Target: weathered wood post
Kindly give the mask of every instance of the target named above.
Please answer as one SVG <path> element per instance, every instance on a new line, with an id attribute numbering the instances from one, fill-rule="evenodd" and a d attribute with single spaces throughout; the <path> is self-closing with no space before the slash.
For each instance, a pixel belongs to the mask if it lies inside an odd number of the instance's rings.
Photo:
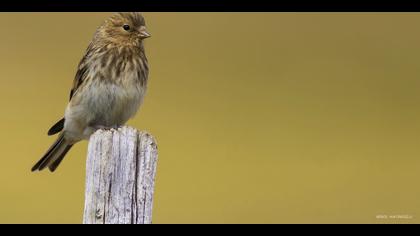
<path id="1" fill-rule="evenodd" d="M 141 132 L 131 127 L 122 127 L 117 130 L 113 129 L 109 130 L 99 130 L 90 137 L 88 149 L 88 154 L 86 168 L 86 186 L 85 193 L 84 224 L 150 224 L 152 221 L 152 211 L 154 186 L 157 158 L 157 147 L 155 139 L 149 134 L 145 132 Z"/>

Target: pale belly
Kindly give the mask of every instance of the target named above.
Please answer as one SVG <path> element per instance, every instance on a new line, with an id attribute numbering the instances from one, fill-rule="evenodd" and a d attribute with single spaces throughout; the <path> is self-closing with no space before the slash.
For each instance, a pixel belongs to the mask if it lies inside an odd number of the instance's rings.
<path id="1" fill-rule="evenodd" d="M 70 103 L 66 111 L 65 116 L 66 120 L 64 129 L 68 138 L 75 140 L 88 139 L 89 137 L 96 129 L 106 127 L 110 128 L 123 125 L 132 117 L 136 114 L 143 100 L 146 89 L 138 86 L 122 86 L 114 84 L 106 84 L 102 83 L 100 84 L 92 85 L 80 94 L 78 94 L 80 101 L 77 105 Z"/>

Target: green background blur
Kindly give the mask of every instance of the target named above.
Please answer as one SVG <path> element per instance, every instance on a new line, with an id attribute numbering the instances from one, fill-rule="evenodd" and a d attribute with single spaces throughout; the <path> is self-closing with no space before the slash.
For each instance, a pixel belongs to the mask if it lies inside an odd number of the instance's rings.
<path id="1" fill-rule="evenodd" d="M 367 13 L 144 13 L 152 37 L 145 42 L 151 68 L 149 90 L 140 113 L 128 124 L 151 133 L 158 139 L 159 157 L 153 223 L 419 223 L 420 205 L 420 109 L 420 14 Z M 0 124 L 0 223 L 80 223 L 83 214 L 86 141 L 74 147 L 56 173 L 31 173 L 30 169 L 56 138 L 45 135 L 47 131 L 63 114 L 76 68 L 96 28 L 111 13 L 0 13 L 0 105 L 1 109 Z M 377 219 L 377 215 L 408 215 L 411 219 Z"/>

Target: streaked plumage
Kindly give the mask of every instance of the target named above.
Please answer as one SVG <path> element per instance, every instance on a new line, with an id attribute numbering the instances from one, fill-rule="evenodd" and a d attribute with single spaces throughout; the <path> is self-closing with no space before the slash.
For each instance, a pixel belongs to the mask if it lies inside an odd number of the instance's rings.
<path id="1" fill-rule="evenodd" d="M 61 162 L 65 155 L 75 143 L 84 139 L 88 139 L 96 129 L 101 128 L 117 127 L 126 123 L 137 111 L 142 103 L 146 92 L 149 68 L 144 49 L 143 40 L 151 35 L 146 32 L 144 17 L 139 13 L 119 13 L 112 16 L 98 28 L 82 59 L 79 64 L 70 94 L 70 100 L 65 112 L 64 118 L 59 121 L 48 131 L 48 135 L 60 133 L 57 140 L 40 160 L 32 169 L 32 171 L 39 170 L 49 167 L 50 171 L 54 171 Z"/>

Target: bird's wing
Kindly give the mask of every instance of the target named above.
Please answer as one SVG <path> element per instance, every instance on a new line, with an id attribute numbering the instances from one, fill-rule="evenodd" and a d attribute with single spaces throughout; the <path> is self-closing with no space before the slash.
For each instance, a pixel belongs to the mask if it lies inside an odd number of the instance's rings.
<path id="1" fill-rule="evenodd" d="M 91 56 L 93 53 L 93 51 L 92 44 L 90 44 L 86 51 L 85 55 L 84 56 L 81 60 L 78 66 L 78 68 L 74 79 L 72 88 L 70 92 L 70 96 L 69 100 L 71 100 L 73 96 L 81 85 L 86 80 L 89 63 Z"/>
<path id="2" fill-rule="evenodd" d="M 70 92 L 70 96 L 69 100 L 71 100 L 73 96 L 84 81 L 86 81 L 86 73 L 89 66 L 88 63 L 90 58 L 92 54 L 92 47 L 90 44 L 88 48 L 86 51 L 85 55 L 81 60 L 79 63 L 77 71 L 74 79 L 72 88 Z M 55 125 L 52 126 L 48 132 L 48 135 L 53 135 L 58 133 L 62 131 L 64 127 L 65 119 L 65 118 L 60 119 Z"/>
<path id="3" fill-rule="evenodd" d="M 48 134 L 49 136 L 54 135 L 62 131 L 64 127 L 65 119 L 66 118 L 63 118 L 60 120 L 49 129 Z"/>

